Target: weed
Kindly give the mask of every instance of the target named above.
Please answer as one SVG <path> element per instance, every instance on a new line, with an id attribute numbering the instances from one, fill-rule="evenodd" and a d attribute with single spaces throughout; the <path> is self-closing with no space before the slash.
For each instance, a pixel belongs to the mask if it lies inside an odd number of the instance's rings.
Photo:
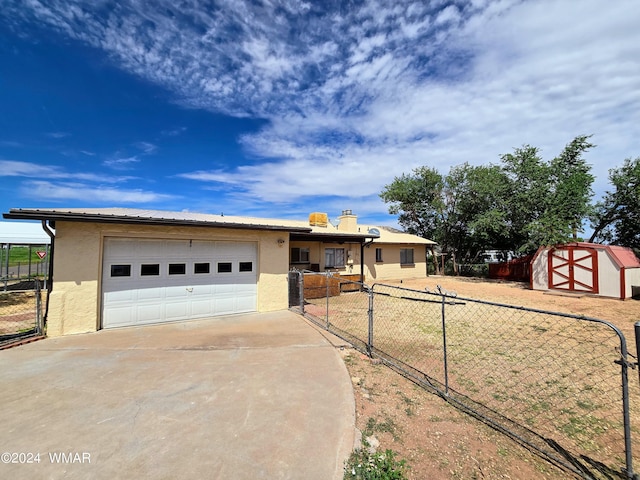
<path id="1" fill-rule="evenodd" d="M 388 449 L 383 453 L 371 453 L 369 449 L 370 445 L 364 440 L 363 448 L 357 449 L 351 454 L 345 465 L 344 474 L 344 480 L 407 480 L 405 473 L 408 468 L 404 459 L 400 460 L 396 460 L 396 452 Z"/>

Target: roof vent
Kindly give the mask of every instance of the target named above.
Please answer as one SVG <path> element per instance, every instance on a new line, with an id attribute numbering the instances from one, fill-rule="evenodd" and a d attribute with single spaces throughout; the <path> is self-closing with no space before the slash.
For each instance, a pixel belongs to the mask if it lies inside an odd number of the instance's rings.
<path id="1" fill-rule="evenodd" d="M 347 209 L 342 211 L 342 215 L 352 215 L 352 211 L 351 209 Z"/>

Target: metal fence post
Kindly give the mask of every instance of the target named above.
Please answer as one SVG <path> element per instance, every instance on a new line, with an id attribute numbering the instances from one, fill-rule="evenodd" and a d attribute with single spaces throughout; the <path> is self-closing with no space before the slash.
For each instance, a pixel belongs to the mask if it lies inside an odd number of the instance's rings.
<path id="1" fill-rule="evenodd" d="M 373 288 L 368 289 L 368 304 L 369 302 L 368 309 L 368 341 L 367 346 L 368 354 L 371 358 L 372 354 L 373 342 L 374 312 Z"/>
<path id="2" fill-rule="evenodd" d="M 636 357 L 639 363 L 640 363 L 640 322 L 636 322 L 634 325 L 635 338 L 636 346 Z M 640 378 L 640 366 L 638 369 L 639 376 Z"/>
<path id="3" fill-rule="evenodd" d="M 300 271 L 297 271 L 298 280 L 299 298 L 299 303 L 301 312 L 304 316 L 305 311 L 304 306 L 304 272 Z"/>
<path id="4" fill-rule="evenodd" d="M 35 284 L 36 288 L 36 293 L 35 291 L 36 299 L 36 334 L 41 335 L 43 332 L 42 318 L 41 299 L 41 290 L 38 278 L 36 278 Z"/>
<path id="5" fill-rule="evenodd" d="M 326 280 L 326 329 L 328 330 L 330 326 L 329 317 L 329 305 L 330 283 L 330 279 L 332 276 L 330 271 L 327 271 L 325 276 Z"/>
<path id="6" fill-rule="evenodd" d="M 438 285 L 438 290 L 441 295 L 442 302 L 441 309 L 442 328 L 443 336 L 443 366 L 444 370 L 445 390 L 445 394 L 449 395 L 448 369 L 447 340 L 446 331 L 446 324 L 445 301 L 446 295 Z"/>

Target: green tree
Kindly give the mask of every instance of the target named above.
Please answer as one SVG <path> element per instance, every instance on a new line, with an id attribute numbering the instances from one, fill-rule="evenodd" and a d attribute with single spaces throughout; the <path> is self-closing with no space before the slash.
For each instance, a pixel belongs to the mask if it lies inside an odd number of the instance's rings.
<path id="1" fill-rule="evenodd" d="M 391 183 L 385 186 L 380 196 L 385 203 L 390 204 L 388 210 L 390 214 L 398 215 L 398 223 L 408 232 L 426 238 L 431 239 L 438 243 L 445 252 L 448 248 L 448 239 L 443 231 L 442 226 L 445 215 L 445 204 L 443 199 L 444 181 L 442 176 L 436 169 L 428 167 L 420 167 L 413 170 L 411 174 L 404 174 L 399 177 L 395 177 Z M 437 272 L 438 266 L 434 257 L 434 264 Z"/>
<path id="2" fill-rule="evenodd" d="M 591 168 L 583 158 L 584 153 L 595 146 L 588 141 L 590 136 L 580 135 L 566 145 L 561 154 L 550 162 L 546 162 L 540 157 L 538 148 L 527 145 L 501 157 L 504 171 L 510 181 L 509 195 L 505 202 L 507 214 L 510 224 L 510 242 L 514 249 L 522 253 L 532 253 L 540 246 L 565 242 L 577 238 L 577 233 L 582 231 L 582 221 L 589 216 L 591 209 L 590 203 L 593 193 L 591 188 L 594 178 L 590 172 Z"/>
<path id="3" fill-rule="evenodd" d="M 385 186 L 380 196 L 389 205 L 389 212 L 398 215 L 399 224 L 409 232 L 437 241 L 444 253 L 450 255 L 457 273 L 457 260 L 463 257 L 475 258 L 482 251 L 488 249 L 513 250 L 522 253 L 533 253 L 539 246 L 565 242 L 573 238 L 582 230 L 582 223 L 591 211 L 590 201 L 593 194 L 591 188 L 594 178 L 583 156 L 594 145 L 589 142 L 590 136 L 582 135 L 568 143 L 559 156 L 548 162 L 542 159 L 537 148 L 527 145 L 501 156 L 501 165 L 472 166 L 467 163 L 452 167 L 447 175 L 442 175 L 435 168 L 421 167 L 394 179 L 392 183 Z M 620 224 L 619 228 L 629 229 L 628 224 Z"/>
<path id="4" fill-rule="evenodd" d="M 389 205 L 389 212 L 398 216 L 398 222 L 407 231 L 436 241 L 440 246 L 443 253 L 451 256 L 456 273 L 458 259 L 464 256 L 475 257 L 484 249 L 507 246 L 507 224 L 502 204 L 509 181 L 498 166 L 471 166 L 466 163 L 452 168 L 445 177 L 432 168 L 424 167 L 414 169 L 412 173 L 396 177 L 392 183 L 385 186 L 380 196 Z"/>
<path id="5" fill-rule="evenodd" d="M 633 159 L 627 158 L 621 167 L 609 170 L 609 180 L 614 189 L 606 192 L 602 200 L 595 205 L 591 220 L 593 232 L 589 240 L 591 242 L 595 241 L 633 247 L 638 253 L 640 249 L 640 157 Z"/>
<path id="6" fill-rule="evenodd" d="M 459 166 L 452 167 L 445 179 L 445 194 L 450 204 L 450 216 L 448 222 L 450 226 L 451 243 L 459 257 L 464 256 L 474 260 L 483 250 L 491 248 L 504 249 L 508 244 L 508 224 L 505 213 L 504 202 L 508 188 L 508 180 L 499 166 L 471 166 L 466 163 Z"/>
<path id="7" fill-rule="evenodd" d="M 420 167 L 413 170 L 412 174 L 404 174 L 399 177 L 395 177 L 392 183 L 386 185 L 380 195 L 384 202 L 390 204 L 388 212 L 398 216 L 398 223 L 408 232 L 426 238 L 434 238 L 441 221 L 444 208 L 443 197 L 444 180 L 441 174 L 435 169 L 428 167 Z"/>
<path id="8" fill-rule="evenodd" d="M 538 148 L 528 145 L 514 149 L 513 153 L 501 155 L 502 168 L 509 181 L 505 203 L 505 213 L 508 220 L 509 235 L 509 243 L 512 249 L 524 253 L 530 253 L 536 250 L 540 245 L 541 238 L 536 238 L 540 232 L 551 191 L 551 173 L 549 165 L 540 157 Z"/>
<path id="9" fill-rule="evenodd" d="M 591 211 L 591 200 L 593 193 L 591 186 L 595 178 L 590 172 L 591 168 L 582 157 L 586 152 L 595 146 L 588 141 L 590 136 L 582 135 L 577 137 L 565 147 L 562 153 L 551 161 L 550 167 L 552 174 L 553 193 L 550 198 L 546 216 L 547 240 L 547 244 L 564 242 L 570 238 L 577 239 L 577 234 L 582 231 L 582 223 L 588 216 Z"/>

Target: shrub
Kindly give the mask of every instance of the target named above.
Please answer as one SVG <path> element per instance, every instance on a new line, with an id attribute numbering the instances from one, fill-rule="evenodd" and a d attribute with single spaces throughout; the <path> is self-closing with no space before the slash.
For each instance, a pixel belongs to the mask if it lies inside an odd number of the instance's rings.
<path id="1" fill-rule="evenodd" d="M 345 466 L 344 480 L 406 480 L 405 472 L 406 464 L 406 460 L 395 460 L 396 453 L 389 449 L 382 453 L 371 453 L 367 442 L 365 440 L 363 447 L 352 452 Z"/>

